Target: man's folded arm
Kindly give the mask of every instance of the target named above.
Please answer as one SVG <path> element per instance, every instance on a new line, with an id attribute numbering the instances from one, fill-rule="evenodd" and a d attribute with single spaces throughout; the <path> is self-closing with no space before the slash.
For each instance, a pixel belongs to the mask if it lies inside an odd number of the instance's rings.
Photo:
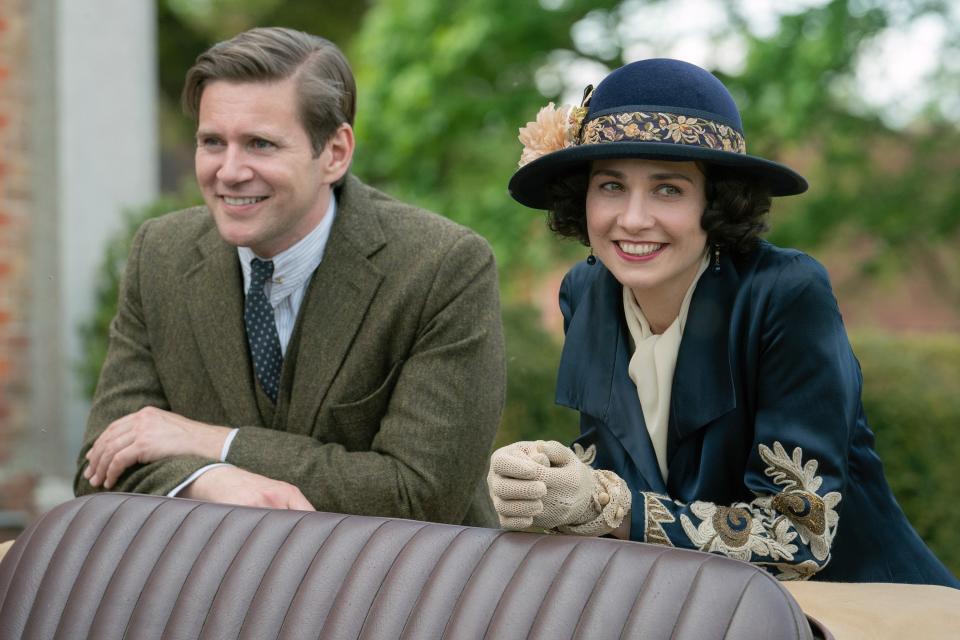
<path id="1" fill-rule="evenodd" d="M 108 352 L 101 372 L 78 461 L 74 484 L 75 494 L 79 496 L 101 490 L 103 487 L 92 487 L 83 473 L 87 465 L 86 455 L 97 439 L 112 422 L 146 407 L 169 409 L 152 357 L 147 329 L 143 317 L 140 293 L 140 261 L 143 245 L 152 224 L 148 220 L 138 231 L 134 237 L 120 291 L 117 314 L 111 323 Z M 119 491 L 165 495 L 195 471 L 218 460 L 202 456 L 185 455 L 169 457 L 146 464 L 132 466 L 121 475 L 112 490 Z"/>

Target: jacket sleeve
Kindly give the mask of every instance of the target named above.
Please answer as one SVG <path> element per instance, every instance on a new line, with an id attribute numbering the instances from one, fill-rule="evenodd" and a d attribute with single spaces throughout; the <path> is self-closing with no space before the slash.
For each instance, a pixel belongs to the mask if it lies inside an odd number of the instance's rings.
<path id="1" fill-rule="evenodd" d="M 241 427 L 229 451 L 226 461 L 248 470 L 297 485 L 317 509 L 345 513 L 368 514 L 445 522 L 461 523 L 483 477 L 504 402 L 506 373 L 496 268 L 489 245 L 479 236 L 468 232 L 452 243 L 440 263 L 422 309 L 409 310 L 420 315 L 419 328 L 412 347 L 379 392 L 389 397 L 369 450 L 348 450 L 340 443 L 324 442 L 307 435 L 256 427 Z"/>
<path id="2" fill-rule="evenodd" d="M 104 490 L 101 486 L 94 489 L 82 475 L 86 463 L 85 455 L 102 432 L 115 420 L 148 406 L 169 410 L 169 404 L 156 370 L 141 301 L 141 262 L 144 246 L 152 221 L 147 221 L 138 231 L 133 239 L 120 290 L 117 312 L 110 326 L 108 351 L 101 372 L 88 420 L 75 474 L 74 489 L 77 496 Z M 113 491 L 130 492 L 165 495 L 197 469 L 217 461 L 197 456 L 177 456 L 142 465 L 134 465 L 120 476 Z"/>
<path id="3" fill-rule="evenodd" d="M 753 438 L 743 481 L 753 500 L 728 504 L 699 501 L 687 504 L 635 487 L 631 535 L 634 539 L 713 552 L 757 564 L 784 580 L 809 578 L 827 565 L 838 524 L 848 472 L 848 453 L 860 406 L 861 374 L 851 350 L 825 270 L 815 261 L 801 253 L 779 271 L 769 286 L 770 295 L 758 303 L 760 339 L 747 346 L 746 358 L 755 361 L 754 379 L 744 383 L 757 385 Z"/>

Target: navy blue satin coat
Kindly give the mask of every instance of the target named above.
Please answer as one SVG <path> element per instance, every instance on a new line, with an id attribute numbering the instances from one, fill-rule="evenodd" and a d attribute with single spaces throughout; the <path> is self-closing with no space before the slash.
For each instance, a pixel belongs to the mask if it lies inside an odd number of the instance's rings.
<path id="1" fill-rule="evenodd" d="M 580 445 L 597 447 L 593 467 L 612 470 L 622 476 L 633 491 L 632 539 L 720 553 L 760 565 L 781 579 L 814 577 L 834 581 L 922 583 L 960 586 L 911 527 L 888 487 L 861 404 L 862 375 L 850 346 L 825 269 L 808 255 L 762 242 L 752 253 L 722 259 L 719 274 L 708 268 L 695 289 L 679 351 L 672 388 L 668 436 L 668 480 L 664 484 L 647 431 L 636 388 L 628 375 L 630 336 L 623 314 L 622 287 L 601 263 L 576 265 L 565 277 L 560 294 L 566 337 L 558 376 L 557 402 L 581 412 Z"/>

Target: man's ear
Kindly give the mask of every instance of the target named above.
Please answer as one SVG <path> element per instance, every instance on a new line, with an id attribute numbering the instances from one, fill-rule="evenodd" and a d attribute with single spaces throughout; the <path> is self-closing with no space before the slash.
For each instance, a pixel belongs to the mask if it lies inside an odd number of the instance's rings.
<path id="1" fill-rule="evenodd" d="M 321 166 L 325 180 L 329 184 L 334 184 L 344 176 L 350 167 L 355 146 L 355 140 L 352 128 L 349 124 L 343 122 L 327 141 L 320 156 Z"/>

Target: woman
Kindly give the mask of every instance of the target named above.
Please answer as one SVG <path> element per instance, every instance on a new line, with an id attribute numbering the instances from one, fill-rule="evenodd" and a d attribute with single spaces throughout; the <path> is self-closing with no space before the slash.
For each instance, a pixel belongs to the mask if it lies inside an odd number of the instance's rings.
<path id="1" fill-rule="evenodd" d="M 520 135 L 526 146 L 520 168 L 510 181 L 511 196 L 528 207 L 548 209 L 551 229 L 591 247 L 590 257 L 567 273 L 559 294 L 567 334 L 558 376 L 557 401 L 581 412 L 581 434 L 571 449 L 554 442 L 520 442 L 495 451 L 488 480 L 502 526 L 621 537 L 719 553 L 758 564 L 780 578 L 960 585 L 911 528 L 888 487 L 861 404 L 861 378 L 824 268 L 804 253 L 775 247 L 759 238 L 772 197 L 800 194 L 808 183 L 790 168 L 746 153 L 739 111 L 724 85 L 704 69 L 676 60 L 656 59 L 631 63 L 609 74 L 577 110 L 546 109 Z"/>

